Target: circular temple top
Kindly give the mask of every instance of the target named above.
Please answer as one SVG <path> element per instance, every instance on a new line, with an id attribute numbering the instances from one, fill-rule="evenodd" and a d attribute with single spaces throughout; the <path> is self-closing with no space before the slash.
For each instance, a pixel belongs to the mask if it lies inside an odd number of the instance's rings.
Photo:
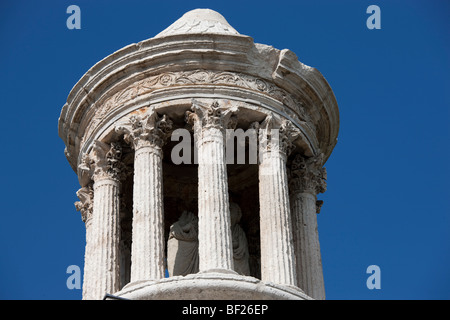
<path id="1" fill-rule="evenodd" d="M 287 49 L 279 50 L 271 46 L 255 43 L 251 37 L 238 33 L 221 14 L 209 9 L 197 9 L 188 12 L 155 37 L 126 46 L 101 60 L 87 71 L 72 89 L 61 111 L 58 126 L 60 136 L 66 145 L 65 154 L 72 168 L 77 172 L 82 156 L 92 149 L 95 140 L 113 140 L 114 124 L 121 118 L 151 104 L 159 111 L 162 107 L 168 115 L 182 119 L 191 99 L 221 99 L 223 104 L 238 106 L 242 113 L 257 112 L 261 119 L 246 119 L 261 122 L 264 114 L 275 113 L 290 120 L 303 133 L 296 143 L 307 157 L 323 153 L 326 162 L 336 144 L 339 127 L 339 112 L 337 102 L 329 84 L 319 71 L 302 63 L 294 53 Z M 244 130 L 249 123 L 241 123 Z"/>
<path id="2" fill-rule="evenodd" d="M 220 13 L 209 9 L 196 9 L 186 13 L 179 19 L 155 37 L 156 38 L 179 34 L 193 34 L 197 33 L 201 34 L 205 33 L 238 35 L 239 34 L 226 20 Z"/>

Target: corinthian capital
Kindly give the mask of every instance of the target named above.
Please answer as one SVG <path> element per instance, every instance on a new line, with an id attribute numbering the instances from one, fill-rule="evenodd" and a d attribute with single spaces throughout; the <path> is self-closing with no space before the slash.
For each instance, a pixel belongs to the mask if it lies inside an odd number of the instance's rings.
<path id="1" fill-rule="evenodd" d="M 88 224 L 92 215 L 93 203 L 93 199 L 94 193 L 92 188 L 92 184 L 82 188 L 78 190 L 76 194 L 80 201 L 75 202 L 74 204 L 76 208 L 77 211 L 80 211 L 82 219 L 82 221 L 86 224 Z"/>
<path id="2" fill-rule="evenodd" d="M 160 148 L 164 145 L 171 132 L 173 123 L 165 114 L 159 117 L 154 108 L 150 107 L 143 115 L 132 115 L 125 121 L 117 125 L 115 129 L 117 133 L 124 134 L 124 140 L 132 146 L 136 150 L 145 146 L 152 146 Z"/>
<path id="3" fill-rule="evenodd" d="M 269 113 L 261 124 L 253 122 L 252 127 L 258 130 L 260 152 L 279 152 L 287 156 L 292 152 L 295 147 L 293 143 L 300 135 L 300 130 L 293 125 L 292 122 L 275 114 Z"/>
<path id="4" fill-rule="evenodd" d="M 316 195 L 325 192 L 327 187 L 326 182 L 327 177 L 326 168 L 323 167 L 324 159 L 323 153 L 318 154 L 320 155 L 306 158 L 299 154 L 296 155 L 291 164 L 290 169 L 290 185 L 291 192 L 307 192 Z"/>
<path id="5" fill-rule="evenodd" d="M 113 143 L 109 144 L 96 140 L 94 144 L 93 154 L 91 158 L 93 159 L 93 180 L 96 181 L 106 178 L 117 180 L 120 180 L 124 165 L 121 161 L 122 155 L 122 148 L 120 144 L 112 142 Z"/>
<path id="6" fill-rule="evenodd" d="M 214 101 L 210 106 L 194 99 L 193 98 L 192 103 L 191 111 L 186 111 L 186 122 L 194 127 L 194 132 L 199 133 L 206 129 L 214 128 L 222 131 L 228 128 L 235 128 L 237 123 L 237 118 L 234 113 L 237 111 L 237 107 L 229 108 L 221 107 L 217 101 Z"/>

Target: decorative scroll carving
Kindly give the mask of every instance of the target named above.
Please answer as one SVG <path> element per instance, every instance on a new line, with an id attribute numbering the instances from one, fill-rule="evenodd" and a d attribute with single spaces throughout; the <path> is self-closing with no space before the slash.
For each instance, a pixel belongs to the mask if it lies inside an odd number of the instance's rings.
<path id="1" fill-rule="evenodd" d="M 306 158 L 299 154 L 293 159 L 290 168 L 290 185 L 291 192 L 308 192 L 316 195 L 326 191 L 326 181 L 327 177 L 326 170 L 323 166 L 324 160 L 324 154 L 322 152 L 317 156 Z"/>
<path id="2" fill-rule="evenodd" d="M 151 76 L 139 81 L 135 82 L 126 88 L 116 93 L 102 102 L 97 103 L 95 114 L 86 130 L 86 136 L 88 136 L 101 120 L 115 108 L 142 95 L 150 93 L 155 90 L 172 86 L 197 85 L 224 85 L 241 87 L 258 92 L 263 93 L 277 100 L 287 106 L 283 111 L 287 113 L 292 119 L 302 121 L 314 131 L 315 125 L 309 112 L 305 107 L 304 103 L 283 89 L 266 80 L 245 74 L 241 73 L 197 69 L 191 71 L 169 72 Z"/>
<path id="3" fill-rule="evenodd" d="M 126 122 L 117 125 L 115 129 L 119 134 L 124 134 L 124 140 L 132 146 L 136 150 L 144 146 L 150 145 L 159 148 L 163 146 L 169 136 L 172 129 L 172 122 L 165 114 L 159 117 L 153 107 L 148 109 L 146 113 L 143 116 L 139 115 L 133 115 L 128 118 Z"/>
<path id="4" fill-rule="evenodd" d="M 106 100 L 98 114 L 99 118 L 103 117 L 112 108 L 136 97 L 160 88 L 181 85 L 206 85 L 210 84 L 223 85 L 230 85 L 242 87 L 264 93 L 281 102 L 296 112 L 302 120 L 306 121 L 310 120 L 306 110 L 302 102 L 296 99 L 284 90 L 266 80 L 241 73 L 214 71 L 200 69 L 191 71 L 169 72 L 148 77 L 133 84 L 127 88 L 115 94 Z"/>

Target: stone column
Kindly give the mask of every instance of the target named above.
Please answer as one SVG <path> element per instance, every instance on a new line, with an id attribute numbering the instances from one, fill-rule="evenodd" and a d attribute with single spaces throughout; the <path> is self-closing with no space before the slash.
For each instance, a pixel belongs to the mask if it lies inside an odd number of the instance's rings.
<path id="1" fill-rule="evenodd" d="M 290 184 L 291 206 L 294 229 L 294 246 L 296 255 L 297 277 L 298 285 L 307 294 L 312 298 L 321 300 L 325 299 L 324 283 L 317 225 L 317 217 L 322 201 L 317 201 L 316 194 L 326 191 L 326 169 L 322 168 L 323 162 L 323 156 L 321 153 L 318 157 L 312 157 L 307 159 L 300 155 L 296 155 L 292 162 L 290 169 Z"/>
<path id="2" fill-rule="evenodd" d="M 260 159 L 259 170 L 260 225 L 261 239 L 261 280 L 281 284 L 296 285 L 295 258 L 293 248 L 292 231 L 287 177 L 286 160 L 292 149 L 292 143 L 299 133 L 288 120 L 281 119 L 270 113 L 259 127 L 259 155 Z"/>
<path id="3" fill-rule="evenodd" d="M 132 237 L 131 260 L 131 282 L 143 280 L 155 280 L 164 278 L 164 253 L 165 249 L 164 232 L 163 190 L 162 159 L 162 147 L 170 133 L 173 124 L 165 115 L 159 117 L 153 107 L 143 110 L 142 115 L 133 115 L 124 123 L 117 125 L 116 131 L 124 134 L 125 141 L 131 144 L 135 151 L 134 168 L 133 203 Z"/>
<path id="4" fill-rule="evenodd" d="M 86 220 L 87 234 L 86 232 L 85 277 L 83 287 L 83 299 L 87 300 L 96 299 L 102 299 L 106 293 L 114 293 L 120 289 L 119 250 L 120 233 L 119 232 L 119 196 L 120 184 L 119 177 L 121 169 L 121 146 L 112 142 L 111 145 L 98 141 L 96 141 L 94 145 L 93 157 L 85 157 L 82 170 L 92 173 L 93 185 L 92 217 L 87 216 Z M 86 198 L 90 191 L 82 188 L 78 193 L 81 198 Z"/>
<path id="5" fill-rule="evenodd" d="M 82 220 L 85 224 L 86 232 L 86 238 L 85 255 L 82 296 L 84 298 L 88 297 L 87 287 L 91 287 L 91 271 L 92 267 L 90 263 L 91 248 L 93 244 L 93 240 L 90 240 L 93 238 L 92 225 L 93 196 L 94 190 L 93 192 L 92 183 L 78 190 L 76 194 L 80 201 L 74 203 L 77 210 L 81 213 Z"/>
<path id="6" fill-rule="evenodd" d="M 227 172 L 225 157 L 225 131 L 227 127 L 236 125 L 236 117 L 231 115 L 236 109 L 221 108 L 216 101 L 211 105 L 204 105 L 194 99 L 192 107 L 193 112 L 187 111 L 187 123 L 193 125 L 198 155 L 198 209 L 199 271 L 233 271 L 233 253 L 230 218 Z"/>

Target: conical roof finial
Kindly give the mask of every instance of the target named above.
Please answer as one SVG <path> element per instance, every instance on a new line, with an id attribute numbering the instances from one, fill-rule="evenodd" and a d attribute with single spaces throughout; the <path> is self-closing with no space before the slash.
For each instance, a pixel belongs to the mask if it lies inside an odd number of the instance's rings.
<path id="1" fill-rule="evenodd" d="M 166 36 L 180 34 L 223 34 L 240 35 L 226 20 L 221 14 L 213 10 L 207 9 L 196 9 L 186 13 L 180 18 L 162 32 L 155 36 L 155 38 L 165 37 Z"/>

